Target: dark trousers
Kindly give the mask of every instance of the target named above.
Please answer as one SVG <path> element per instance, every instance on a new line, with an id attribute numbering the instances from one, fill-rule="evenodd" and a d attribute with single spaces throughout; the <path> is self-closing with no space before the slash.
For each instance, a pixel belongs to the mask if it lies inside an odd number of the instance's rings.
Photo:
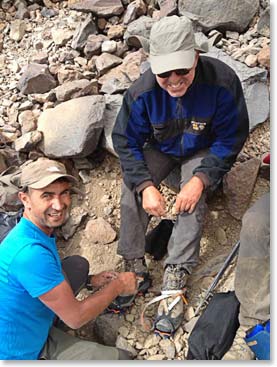
<path id="1" fill-rule="evenodd" d="M 197 265 L 198 261 L 204 218 L 206 210 L 206 194 L 204 191 L 194 211 L 190 214 L 186 212 L 178 215 L 168 246 L 168 255 L 165 261 L 165 265 L 170 264 L 183 264 L 189 274 L 192 268 Z M 145 235 L 149 221 L 149 217 L 142 207 L 141 197 L 134 191 L 129 190 L 123 182 L 122 186 L 120 238 L 118 248 L 118 253 L 128 260 L 143 257 L 145 250 Z M 199 165 L 202 159 L 207 153 L 205 150 L 190 158 L 179 161 L 148 146 L 144 151 L 144 157 L 148 168 L 152 176 L 155 186 L 157 186 L 171 174 L 175 173 L 175 187 L 177 183 L 177 190 L 180 190 L 190 179 L 193 175 L 192 170 Z"/>

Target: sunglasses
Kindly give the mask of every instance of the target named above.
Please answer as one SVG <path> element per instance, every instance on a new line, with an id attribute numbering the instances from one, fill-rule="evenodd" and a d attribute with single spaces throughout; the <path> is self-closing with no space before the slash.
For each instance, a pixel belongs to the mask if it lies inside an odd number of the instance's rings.
<path id="1" fill-rule="evenodd" d="M 177 75 L 181 76 L 179 75 L 187 75 L 192 69 L 192 68 L 190 69 L 179 69 L 168 71 L 163 73 L 157 74 L 158 77 L 163 78 L 168 78 L 174 71 Z"/>

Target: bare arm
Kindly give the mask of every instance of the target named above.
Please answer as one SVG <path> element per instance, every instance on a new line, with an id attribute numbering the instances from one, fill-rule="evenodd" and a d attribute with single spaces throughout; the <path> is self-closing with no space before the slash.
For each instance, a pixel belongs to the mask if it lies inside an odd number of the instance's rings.
<path id="1" fill-rule="evenodd" d="M 39 297 L 39 299 L 70 327 L 74 329 L 79 328 L 91 320 L 97 317 L 112 301 L 115 298 L 120 294 L 134 294 L 136 291 L 136 277 L 135 273 L 120 273 L 117 278 L 113 280 L 104 288 L 92 295 L 81 301 L 78 301 L 75 297 L 69 284 L 65 280 L 60 284 L 48 292 Z"/>

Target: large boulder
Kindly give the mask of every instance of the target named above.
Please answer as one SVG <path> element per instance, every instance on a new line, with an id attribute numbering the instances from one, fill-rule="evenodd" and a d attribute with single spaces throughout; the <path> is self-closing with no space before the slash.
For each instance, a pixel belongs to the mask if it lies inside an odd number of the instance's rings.
<path id="1" fill-rule="evenodd" d="M 204 0 L 179 0 L 179 15 L 186 15 L 196 20 L 198 24 L 202 27 L 203 31 L 208 31 L 214 29 L 218 29 L 222 31 L 231 30 L 239 32 L 245 31 L 259 9 L 259 0 L 248 1 L 242 0 L 208 0 L 210 1 Z"/>
<path id="2" fill-rule="evenodd" d="M 71 100 L 60 104 L 54 108 L 45 110 L 38 119 L 38 130 L 43 132 L 44 139 L 39 146 L 45 155 L 52 158 L 71 157 L 84 157 L 92 153 L 96 149 L 104 126 L 103 119 L 103 115 L 105 108 L 105 100 L 103 96 L 87 96 Z"/>

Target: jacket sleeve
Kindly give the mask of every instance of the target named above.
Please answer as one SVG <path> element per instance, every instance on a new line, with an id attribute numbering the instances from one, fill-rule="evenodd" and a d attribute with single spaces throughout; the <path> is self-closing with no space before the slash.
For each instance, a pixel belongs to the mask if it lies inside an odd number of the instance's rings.
<path id="1" fill-rule="evenodd" d="M 123 103 L 116 119 L 112 134 L 112 139 L 114 148 L 119 157 L 124 181 L 127 187 L 132 190 L 136 189 L 145 182 L 152 182 L 152 179 L 144 159 L 143 151 L 143 147 L 145 143 L 152 134 L 152 129 L 147 115 L 147 111 L 143 99 L 139 97 L 134 101 L 128 90 L 123 99 Z"/>
<path id="2" fill-rule="evenodd" d="M 217 103 L 215 115 L 212 121 L 211 133 L 214 138 L 209 150 L 209 154 L 203 158 L 199 166 L 194 169 L 193 174 L 202 179 L 206 187 L 210 186 L 215 188 L 219 184 L 223 177 L 231 168 L 244 144 L 249 133 L 249 121 L 247 109 L 240 81 L 238 77 L 235 75 L 228 88 L 220 88 L 217 98 Z"/>

